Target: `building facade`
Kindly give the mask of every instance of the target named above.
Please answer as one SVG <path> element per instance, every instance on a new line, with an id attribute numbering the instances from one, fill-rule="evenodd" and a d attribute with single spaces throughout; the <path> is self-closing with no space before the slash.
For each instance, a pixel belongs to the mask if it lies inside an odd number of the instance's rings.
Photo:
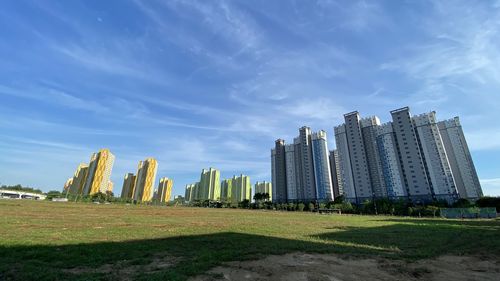
<path id="1" fill-rule="evenodd" d="M 385 182 L 383 176 L 382 165 L 379 153 L 378 154 L 377 135 L 378 128 L 380 125 L 380 121 L 378 117 L 372 116 L 373 117 L 364 118 L 360 120 L 361 130 L 366 156 L 367 163 L 370 179 L 371 187 L 374 197 L 379 198 L 387 197 L 387 190 L 385 186 Z"/>
<path id="2" fill-rule="evenodd" d="M 351 156 L 350 158 L 348 143 L 345 125 L 345 123 L 334 128 L 337 151 L 338 161 L 338 165 L 336 165 L 338 172 L 339 189 L 342 188 L 344 198 L 348 201 L 353 203 L 357 202 L 352 169 L 351 166 Z"/>
<path id="3" fill-rule="evenodd" d="M 444 200 L 451 202 L 455 201 L 458 196 L 455 184 L 455 182 L 444 146 L 435 116 L 435 111 L 414 116 L 412 119 L 417 135 L 417 139 L 423 156 L 424 165 L 429 183 L 432 191 L 433 199 Z"/>
<path id="4" fill-rule="evenodd" d="M 286 185 L 286 197 L 288 202 L 297 201 L 298 197 L 297 190 L 298 190 L 297 181 L 296 171 L 295 156 L 295 144 L 289 144 L 285 146 L 285 151 Z"/>
<path id="5" fill-rule="evenodd" d="M 90 161 L 87 175 L 83 189 L 82 193 L 85 197 L 85 195 L 92 195 L 99 192 L 104 193 L 107 191 L 114 162 L 115 156 L 107 149 L 102 149 L 98 152 L 93 154 Z"/>
<path id="6" fill-rule="evenodd" d="M 275 143 L 274 156 L 274 167 L 273 188 L 273 198 L 274 198 L 273 202 L 282 203 L 287 202 L 287 191 L 286 170 L 285 141 L 281 139 L 277 139 Z"/>
<path id="7" fill-rule="evenodd" d="M 260 193 L 261 194 L 269 194 L 269 200 L 273 201 L 272 200 L 272 183 L 271 183 L 264 181 L 262 182 L 256 182 L 254 188 L 254 193 L 256 194 Z"/>
<path id="8" fill-rule="evenodd" d="M 378 152 L 382 167 L 382 174 L 387 196 L 391 199 L 403 199 L 407 197 L 407 192 L 405 186 L 396 143 L 392 121 L 387 123 L 383 124 L 377 128 L 377 140 Z"/>
<path id="9" fill-rule="evenodd" d="M 84 187 L 88 172 L 88 165 L 85 163 L 81 163 L 78 167 L 68 187 L 67 192 L 68 194 L 77 195 L 81 195 Z"/>
<path id="10" fill-rule="evenodd" d="M 463 198 L 475 200 L 483 196 L 482 190 L 472 158 L 458 117 L 453 117 L 455 118 L 439 122 L 438 121 L 438 126 L 448 158 L 459 196 Z"/>
<path id="11" fill-rule="evenodd" d="M 312 201 L 316 200 L 316 190 L 313 158 L 312 151 L 311 134 L 311 130 L 308 126 L 304 126 L 299 129 L 300 151 L 300 161 L 302 169 L 302 184 L 301 189 L 303 192 L 302 197 L 298 200 L 307 201 Z"/>
<path id="12" fill-rule="evenodd" d="M 166 177 L 162 177 L 159 182 L 157 193 L 156 200 L 161 203 L 166 203 L 170 201 L 171 199 L 171 195 L 173 184 L 173 180 Z"/>
<path id="13" fill-rule="evenodd" d="M 312 153 L 313 159 L 313 166 L 315 183 L 316 191 L 315 189 L 316 200 L 321 201 L 333 201 L 334 197 L 330 164 L 329 157 L 326 132 L 322 130 L 311 134 Z"/>
<path id="14" fill-rule="evenodd" d="M 135 185 L 136 178 L 135 174 L 131 173 L 127 173 L 124 177 L 124 179 L 122 187 L 121 198 L 126 199 L 133 199 L 134 195 Z"/>
<path id="15" fill-rule="evenodd" d="M 198 196 L 200 200 L 216 200 L 216 201 L 220 200 L 221 185 L 220 182 L 220 171 L 213 168 L 203 169 L 200 177 L 199 188 L 199 196 Z"/>
<path id="16" fill-rule="evenodd" d="M 152 158 L 148 158 L 145 160 L 139 162 L 138 167 L 135 185 L 134 195 L 133 200 L 139 202 L 148 202 L 152 200 L 154 187 L 158 165 L 156 159 Z"/>

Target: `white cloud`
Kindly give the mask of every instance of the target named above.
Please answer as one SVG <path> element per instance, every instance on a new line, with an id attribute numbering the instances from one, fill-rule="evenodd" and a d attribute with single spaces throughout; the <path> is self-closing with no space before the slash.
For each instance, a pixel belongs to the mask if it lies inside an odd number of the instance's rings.
<path id="1" fill-rule="evenodd" d="M 489 179 L 480 179 L 480 182 L 483 190 L 483 194 L 486 196 L 500 196 L 500 178 L 493 178 Z"/>

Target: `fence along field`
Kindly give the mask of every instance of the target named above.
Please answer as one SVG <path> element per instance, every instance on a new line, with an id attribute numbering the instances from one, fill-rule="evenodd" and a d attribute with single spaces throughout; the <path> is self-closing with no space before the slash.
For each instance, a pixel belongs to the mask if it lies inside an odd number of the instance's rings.
<path id="1" fill-rule="evenodd" d="M 396 261 L 417 261 L 445 255 L 470 255 L 498 261 L 500 255 L 499 220 L 455 220 L 406 218 L 386 216 L 334 215 L 320 215 L 303 212 L 287 212 L 254 210 L 140 206 L 114 204 L 102 205 L 79 203 L 63 203 L 40 201 L 0 200 L 0 279 L 27 280 L 49 280 L 60 279 L 87 280 L 104 279 L 185 280 L 192 276 L 202 274 L 224 262 L 262 258 L 272 255 L 301 252 L 306 253 L 335 253 L 342 257 L 365 258 L 386 258 Z"/>

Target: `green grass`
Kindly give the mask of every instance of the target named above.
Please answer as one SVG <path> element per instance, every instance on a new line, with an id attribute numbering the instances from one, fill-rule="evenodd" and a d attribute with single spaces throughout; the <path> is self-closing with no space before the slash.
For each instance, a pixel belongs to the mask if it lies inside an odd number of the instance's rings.
<path id="1" fill-rule="evenodd" d="M 185 280 L 190 276 L 202 273 L 223 262 L 261 257 L 272 254 L 283 254 L 297 251 L 374 257 L 378 256 L 403 260 L 415 260 L 449 254 L 469 254 L 489 256 L 500 256 L 500 220 L 453 220 L 401 218 L 384 216 L 318 215 L 309 213 L 193 208 L 86 204 L 8 200 L 0 200 L 0 279 L 31 280 L 109 280 L 134 279 L 155 280 Z"/>

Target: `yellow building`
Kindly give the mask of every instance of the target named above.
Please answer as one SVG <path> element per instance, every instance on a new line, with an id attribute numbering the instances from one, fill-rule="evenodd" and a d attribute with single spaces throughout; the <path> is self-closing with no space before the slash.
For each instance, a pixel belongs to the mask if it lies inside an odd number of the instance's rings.
<path id="1" fill-rule="evenodd" d="M 108 189 L 110 178 L 115 157 L 108 149 L 101 149 L 98 153 L 94 153 L 92 156 L 89 164 L 88 173 L 83 190 L 83 195 L 91 195 L 100 192 L 105 193 Z"/>
<path id="2" fill-rule="evenodd" d="M 171 197 L 171 193 L 173 184 L 173 180 L 166 177 L 164 177 L 160 179 L 160 180 L 157 192 L 157 198 L 155 198 L 160 202 L 165 203 L 170 201 Z"/>
<path id="3" fill-rule="evenodd" d="M 135 201 L 142 202 L 146 202 L 151 201 L 153 193 L 155 180 L 157 171 L 157 165 L 158 167 L 157 161 L 153 158 L 149 158 L 139 162 L 134 191 L 133 198 Z"/>
<path id="4" fill-rule="evenodd" d="M 121 198 L 126 199 L 131 199 L 133 198 L 135 185 L 136 177 L 133 173 L 129 173 L 125 175 L 122 189 Z"/>
<path id="5" fill-rule="evenodd" d="M 73 181 L 73 178 L 69 178 L 65 183 L 63 189 L 63 193 L 66 193 L 66 195 L 69 191 Z"/>
<path id="6" fill-rule="evenodd" d="M 72 183 L 69 187 L 68 192 L 70 194 L 77 195 L 81 194 L 87 177 L 88 171 L 88 165 L 85 163 L 81 163 L 78 167 L 72 179 Z"/>

